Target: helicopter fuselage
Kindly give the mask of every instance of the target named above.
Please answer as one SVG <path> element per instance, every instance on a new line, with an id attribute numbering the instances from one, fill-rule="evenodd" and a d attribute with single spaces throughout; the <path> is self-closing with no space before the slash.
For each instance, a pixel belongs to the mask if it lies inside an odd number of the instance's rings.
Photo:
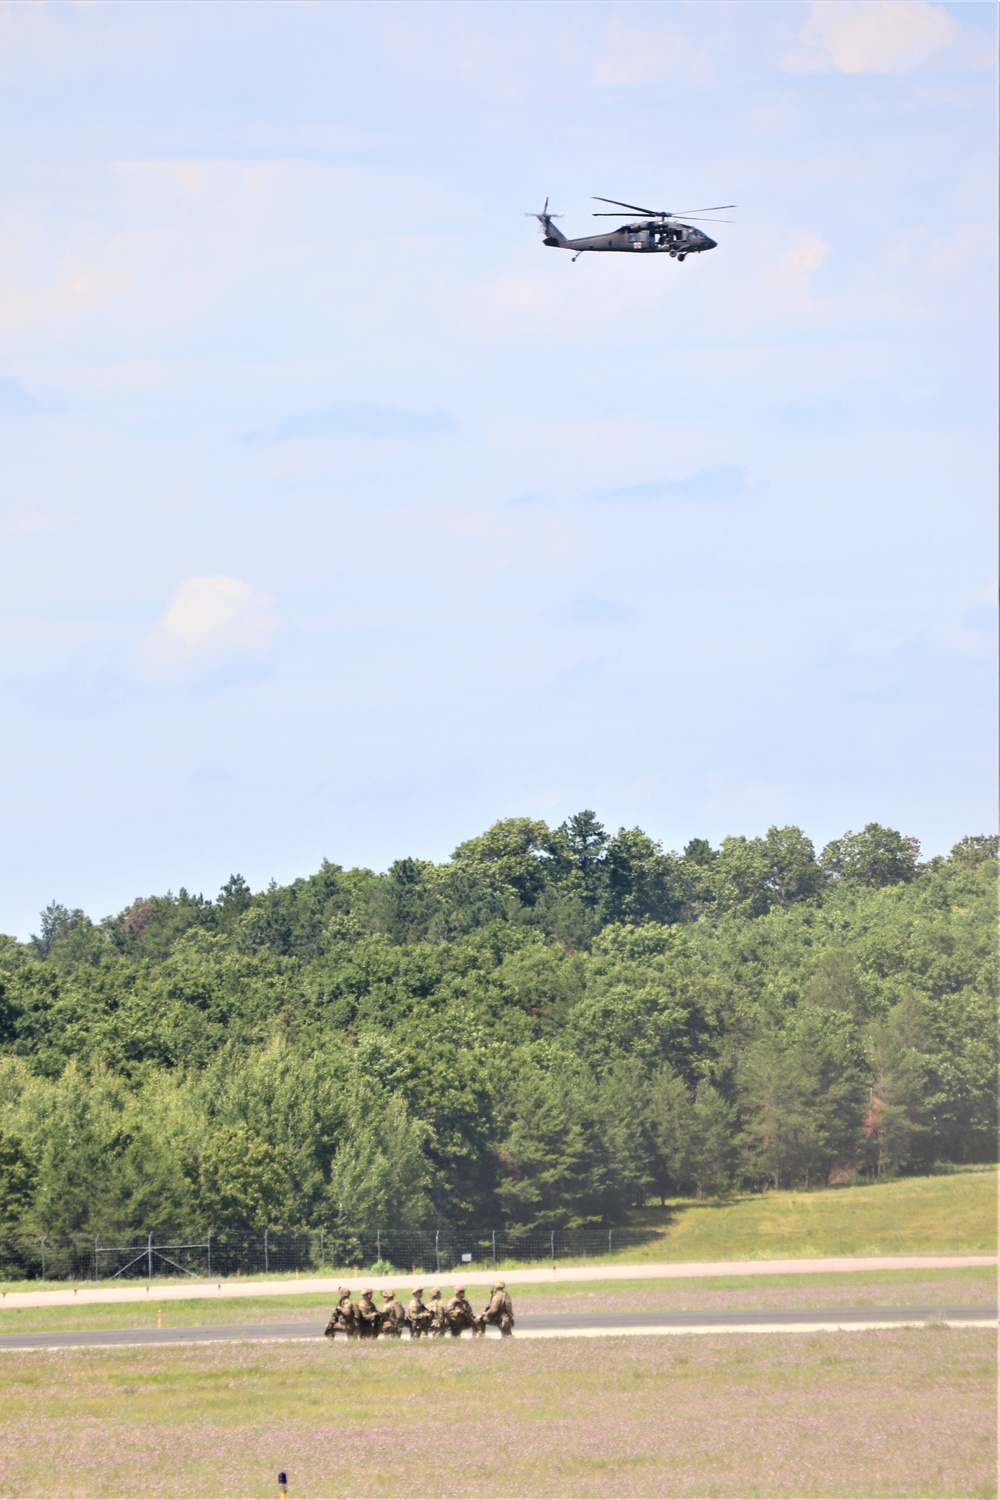
<path id="1" fill-rule="evenodd" d="M 552 232 L 555 227 L 550 224 L 544 226 L 544 244 L 549 247 L 568 249 L 578 254 L 583 252 L 666 253 L 680 259 L 715 248 L 717 242 L 695 227 L 677 222 L 673 224 L 655 224 L 643 223 L 625 224 L 612 231 L 593 236 L 570 239 Z"/>

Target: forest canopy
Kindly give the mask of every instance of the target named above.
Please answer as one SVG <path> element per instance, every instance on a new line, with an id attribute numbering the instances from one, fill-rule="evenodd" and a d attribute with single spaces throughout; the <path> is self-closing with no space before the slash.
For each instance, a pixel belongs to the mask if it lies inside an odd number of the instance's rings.
<path id="1" fill-rule="evenodd" d="M 996 837 L 965 837 L 947 857 L 921 863 L 918 842 L 874 823 L 835 840 L 819 853 L 798 827 L 770 828 L 763 837 L 695 840 L 676 855 L 637 828 L 609 833 L 589 810 L 553 829 L 533 818 L 506 819 L 460 845 L 445 864 L 402 858 L 383 874 L 324 863 L 316 875 L 255 893 L 235 874 L 212 901 L 186 892 L 144 897 L 102 922 L 53 902 L 28 944 L 0 937 L 0 1234 L 76 1235 L 323 1228 L 330 1234 L 443 1225 L 524 1231 L 621 1224 L 632 1207 L 669 1194 L 815 1185 L 996 1157 Z"/>

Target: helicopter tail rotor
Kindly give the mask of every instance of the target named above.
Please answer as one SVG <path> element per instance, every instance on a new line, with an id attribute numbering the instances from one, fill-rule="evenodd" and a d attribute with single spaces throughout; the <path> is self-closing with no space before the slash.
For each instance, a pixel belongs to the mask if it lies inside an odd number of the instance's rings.
<path id="1" fill-rule="evenodd" d="M 535 217 L 539 222 L 541 230 L 547 242 L 553 242 L 558 243 L 564 241 L 565 237 L 559 229 L 552 223 L 554 219 L 563 217 L 562 213 L 549 212 L 549 198 L 546 194 L 542 212 L 526 212 L 525 217 Z"/>

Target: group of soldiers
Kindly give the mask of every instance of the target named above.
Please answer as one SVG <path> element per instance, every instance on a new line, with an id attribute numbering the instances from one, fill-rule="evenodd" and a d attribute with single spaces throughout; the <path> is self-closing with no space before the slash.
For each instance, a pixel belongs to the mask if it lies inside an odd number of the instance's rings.
<path id="1" fill-rule="evenodd" d="M 423 1303 L 423 1287 L 415 1288 L 406 1309 L 391 1290 L 382 1291 L 382 1306 L 375 1306 L 373 1289 L 363 1289 L 359 1301 L 355 1302 L 349 1288 L 339 1287 L 339 1300 L 323 1333 L 333 1339 L 339 1332 L 350 1338 L 402 1337 L 405 1328 L 411 1338 L 459 1336 L 468 1328 L 474 1337 L 483 1337 L 487 1326 L 496 1326 L 503 1337 L 511 1336 L 514 1325 L 513 1305 L 502 1280 L 493 1284 L 489 1303 L 481 1314 L 476 1314 L 465 1295 L 465 1287 L 457 1286 L 453 1297 L 445 1303 L 439 1288 L 431 1289 L 428 1304 Z"/>

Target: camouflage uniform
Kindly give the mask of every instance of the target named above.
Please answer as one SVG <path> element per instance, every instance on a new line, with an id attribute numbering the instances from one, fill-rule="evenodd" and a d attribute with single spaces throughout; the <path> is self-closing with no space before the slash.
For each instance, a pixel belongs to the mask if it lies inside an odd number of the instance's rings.
<path id="1" fill-rule="evenodd" d="M 466 1327 L 471 1328 L 474 1336 L 482 1331 L 481 1321 L 475 1314 L 465 1295 L 465 1287 L 456 1287 L 455 1294 L 445 1307 L 444 1311 L 445 1321 L 450 1335 L 457 1338 Z"/>
<path id="2" fill-rule="evenodd" d="M 429 1332 L 432 1315 L 422 1300 L 423 1288 L 415 1288 L 407 1310 L 410 1327 L 411 1338 L 418 1338 Z"/>
<path id="3" fill-rule="evenodd" d="M 503 1337 L 511 1336 L 514 1325 L 514 1321 L 512 1301 L 505 1288 L 505 1283 L 501 1281 L 494 1284 L 490 1301 L 482 1316 L 483 1327 L 488 1324 L 498 1327 Z"/>
<path id="4" fill-rule="evenodd" d="M 339 1331 L 349 1338 L 358 1337 L 358 1308 L 351 1298 L 350 1289 L 341 1286 L 338 1302 L 331 1315 L 330 1320 L 324 1332 L 325 1336 L 334 1338 Z"/>
<path id="5" fill-rule="evenodd" d="M 444 1305 L 442 1301 L 440 1289 L 434 1288 L 431 1293 L 430 1301 L 427 1308 L 430 1315 L 430 1321 L 428 1331 L 430 1336 L 437 1337 L 443 1337 L 447 1326 L 447 1322 Z"/>
<path id="6" fill-rule="evenodd" d="M 365 1289 L 357 1306 L 358 1333 L 361 1338 L 374 1338 L 378 1336 L 381 1324 L 381 1316 L 372 1299 L 374 1294 L 372 1289 Z"/>
<path id="7" fill-rule="evenodd" d="M 400 1339 L 406 1322 L 406 1313 L 401 1303 L 396 1300 L 393 1291 L 383 1291 L 383 1305 L 380 1310 L 381 1318 L 380 1332 L 383 1336 Z"/>

